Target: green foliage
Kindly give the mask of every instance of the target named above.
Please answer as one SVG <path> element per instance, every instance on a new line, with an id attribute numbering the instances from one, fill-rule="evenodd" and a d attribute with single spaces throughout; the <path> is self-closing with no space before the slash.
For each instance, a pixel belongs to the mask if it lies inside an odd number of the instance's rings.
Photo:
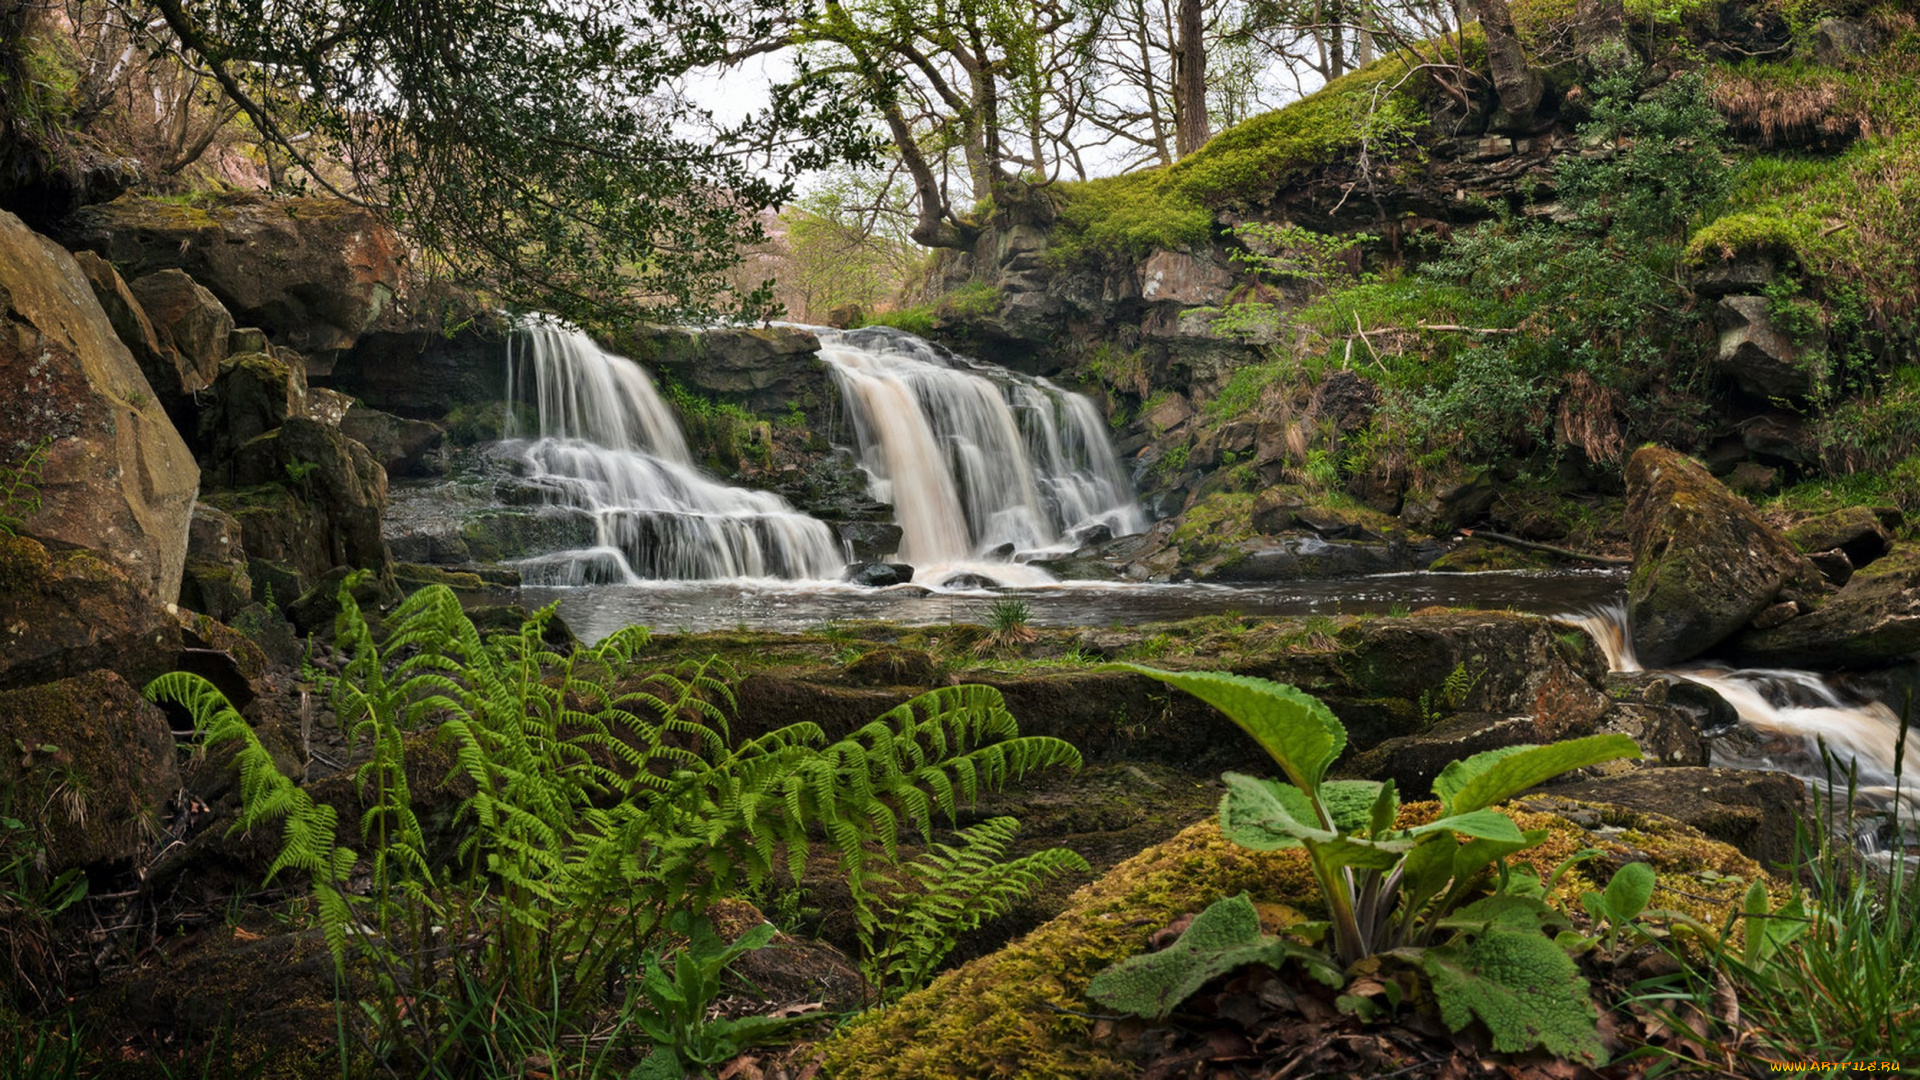
<path id="1" fill-rule="evenodd" d="M 509 302 L 588 326 L 625 325 L 642 312 L 673 316 L 767 313 L 767 289 L 736 289 L 728 276 L 742 248 L 765 240 L 757 214 L 790 198 L 792 178 L 841 162 L 871 159 L 874 143 L 859 131 L 860 103 L 820 85 L 775 85 L 761 109 L 724 122 L 693 108 L 636 107 L 673 98 L 680 81 L 717 68 L 743 37 L 767 31 L 758 13 L 633 2 L 580 6 L 493 0 L 434 15 L 365 1 L 299 0 L 265 10 L 240 0 L 183 5 L 163 0 L 148 30 L 196 70 L 208 70 L 242 109 L 262 143 L 324 187 L 346 169 L 351 188 L 461 281 L 488 285 Z M 752 151 L 777 146 L 772 163 Z"/>
<path id="2" fill-rule="evenodd" d="M 777 268 L 781 294 L 797 317 L 823 322 L 834 309 L 851 305 L 868 311 L 890 300 L 919 269 L 922 253 L 899 223 L 910 217 L 906 193 L 878 173 L 855 170 L 831 174 L 814 190 L 796 200 L 780 215 L 785 228 L 784 251 Z"/>
<path id="3" fill-rule="evenodd" d="M 1563 156 L 1555 168 L 1558 196 L 1579 226 L 1608 233 L 1618 241 L 1671 236 L 1689 227 L 1703 212 L 1724 202 L 1733 181 L 1720 157 L 1725 147 L 1724 124 L 1708 93 L 1704 78 L 1696 72 L 1677 75 L 1646 94 L 1635 93 L 1639 70 L 1629 67 L 1594 80 L 1590 120 L 1579 129 L 1581 140 L 1613 145 L 1613 152 L 1590 158 L 1580 155 Z"/>
<path id="4" fill-rule="evenodd" d="M 39 511 L 41 504 L 39 488 L 42 462 L 50 439 L 44 438 L 32 447 L 17 464 L 0 463 L 0 534 L 11 536 L 32 516 Z"/>
<path id="5" fill-rule="evenodd" d="M 331 691 L 360 765 L 365 863 L 335 840 L 335 813 L 281 775 L 244 721 L 207 682 L 180 672 L 155 680 L 148 696 L 185 703 L 209 743 L 238 740 L 244 810 L 238 828 L 283 818 L 283 848 L 269 872 L 308 871 L 322 928 L 340 963 L 356 943 L 385 979 L 426 987 L 441 981 L 448 941 L 478 941 L 475 983 L 490 1000 L 547 1001 L 570 1016 L 619 991 L 631 973 L 627 958 L 645 954 L 672 920 L 785 872 L 797 881 L 818 837 L 832 847 L 855 895 L 863 897 L 876 851 L 891 861 L 903 827 L 929 837 L 936 813 L 952 820 L 960 804 L 1031 769 L 1079 763 L 1079 754 L 1057 738 L 1021 737 L 997 690 L 978 686 L 945 687 L 911 699 L 837 742 L 804 721 L 743 741 L 728 734 L 725 671 L 713 660 L 637 675 L 645 628 L 629 628 L 592 647 L 556 653 L 542 636 L 551 607 L 530 618 L 517 632 L 483 638 L 445 586 L 421 589 L 389 614 L 378 640 L 352 598 L 350 578 L 340 591 L 339 644 L 350 659 Z M 424 828 L 413 789 L 424 755 L 448 760 L 446 783 L 464 789 L 449 834 Z M 382 1038 L 433 1038 L 449 1019 L 382 1015 Z M 357 863 L 368 868 L 365 894 L 342 888 Z M 450 1051 L 422 1045 L 412 1049 L 430 1060 Z"/>
<path id="6" fill-rule="evenodd" d="M 1259 115 L 1221 133 L 1168 169 L 1167 179 L 1172 191 L 1192 203 L 1209 207 L 1255 204 L 1283 185 L 1369 141 L 1378 157 L 1388 159 L 1411 150 L 1411 136 L 1424 127 L 1427 118 L 1418 96 L 1425 87 L 1424 75 L 1408 77 L 1412 64 L 1404 55 L 1393 55 L 1330 82 L 1319 91 L 1281 109 Z"/>
<path id="7" fill-rule="evenodd" d="M 1116 262 L 1142 258 L 1157 249 L 1178 251 L 1197 248 L 1212 238 L 1213 215 L 1172 183 L 1165 169 L 1148 169 L 1118 176 L 1058 184 L 1054 189 L 1058 204 L 1058 220 L 1047 257 L 1062 266 L 1101 261 Z"/>
<path id="8" fill-rule="evenodd" d="M 1243 967 L 1260 963 L 1277 968 L 1290 959 L 1301 962 L 1311 974 L 1332 986 L 1342 985 L 1342 973 L 1311 948 L 1262 932 L 1258 911 L 1245 894 L 1217 901 L 1198 914 L 1174 944 L 1096 974 L 1087 987 L 1088 997 L 1106 1006 L 1133 1015 L 1162 1020 L 1209 981 Z"/>
<path id="9" fill-rule="evenodd" d="M 84 872 L 76 867 L 49 874 L 45 863 L 46 847 L 39 830 L 14 815 L 16 787 L 10 783 L 0 787 L 0 949 L 9 961 L 8 974 L 0 984 L 0 1010 L 13 1002 L 36 999 L 49 1004 L 62 1000 L 61 962 L 55 950 L 52 932 L 54 919 L 86 896 L 90 884 Z M 32 754 L 26 753 L 22 768 L 28 768 Z M 53 747 L 39 747 L 37 751 L 58 750 Z"/>
<path id="10" fill-rule="evenodd" d="M 304 484 L 309 477 L 320 468 L 320 463 L 306 461 L 295 455 L 283 467 L 288 481 L 293 484 Z"/>
<path id="11" fill-rule="evenodd" d="M 1565 771 L 1640 753 L 1631 737 L 1605 734 L 1546 746 L 1516 746 L 1483 753 L 1449 764 L 1433 782 L 1440 809 L 1437 819 L 1407 829 L 1397 828 L 1399 801 L 1393 782 L 1323 779 L 1346 745 L 1346 730 L 1321 701 L 1294 688 L 1251 677 L 1205 672 L 1167 672 L 1130 665 L 1117 666 L 1188 691 L 1223 712 L 1275 758 L 1285 782 L 1227 773 L 1220 828 L 1233 842 L 1257 850 L 1303 848 L 1328 912 L 1329 947 L 1307 963 L 1313 974 L 1351 972 L 1360 962 L 1381 956 L 1416 968 L 1427 976 L 1444 1021 L 1457 1032 L 1477 1017 L 1493 1033 L 1495 1049 L 1516 1052 L 1542 1046 L 1553 1053 L 1594 1063 L 1604 1061 L 1586 983 L 1551 932 L 1566 921 L 1545 904 L 1540 881 L 1507 871 L 1503 859 L 1545 840 L 1545 832 L 1522 833 L 1510 818 L 1488 807 Z M 1115 988 L 1119 1001 L 1094 993 L 1095 1001 L 1158 1016 L 1207 979 L 1248 961 L 1233 951 L 1262 946 L 1224 913 L 1207 925 L 1240 927 L 1182 960 L 1145 956 L 1124 962 L 1101 988 Z"/>
<path id="12" fill-rule="evenodd" d="M 733 1058 L 751 1046 L 772 1041 L 781 1032 L 811 1017 L 777 1018 L 766 1016 L 708 1019 L 709 1007 L 722 991 L 721 977 L 733 960 L 770 944 L 776 929 L 769 923 L 761 922 L 730 944 L 723 942 L 706 919 L 681 910 L 670 919 L 668 928 L 685 943 L 673 955 L 670 975 L 660 949 L 648 951 L 639 990 L 648 1007 L 630 1013 L 655 1048 L 631 1077 L 679 1080 L 691 1070 L 701 1072 Z"/>
<path id="13" fill-rule="evenodd" d="M 930 304 L 910 306 L 888 311 L 877 311 L 866 314 L 860 325 L 875 325 L 892 327 L 923 337 L 934 334 L 937 329 L 937 318 L 934 306 Z"/>
<path id="14" fill-rule="evenodd" d="M 1036 635 L 1030 626 L 1032 612 L 1030 606 L 1023 600 L 1016 597 L 1004 597 L 994 601 L 988 612 L 988 633 L 977 648 L 982 652 L 1013 647 L 1033 641 Z"/>
<path id="15" fill-rule="evenodd" d="M 996 817 L 957 832 L 960 845 L 934 844 L 924 855 L 901 866 L 884 887 L 877 883 L 872 897 L 856 906 L 857 932 L 863 953 L 862 970 L 884 1001 L 923 987 L 962 935 L 1007 912 L 1048 878 L 1089 869 L 1085 859 L 1065 848 L 1048 848 L 1009 861 L 1004 855 L 1019 826 L 1013 817 Z"/>

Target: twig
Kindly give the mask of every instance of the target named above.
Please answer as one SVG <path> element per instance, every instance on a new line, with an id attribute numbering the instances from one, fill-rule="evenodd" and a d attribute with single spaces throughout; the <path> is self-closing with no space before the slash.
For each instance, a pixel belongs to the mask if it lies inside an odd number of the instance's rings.
<path id="1" fill-rule="evenodd" d="M 1511 335 L 1523 333 L 1520 328 L 1483 328 L 1452 324 L 1430 324 L 1423 321 L 1416 324 L 1422 330 L 1437 332 L 1463 333 L 1485 335 Z"/>
<path id="2" fill-rule="evenodd" d="M 1632 559 L 1578 552 L 1570 549 L 1524 540 L 1500 533 L 1482 530 L 1460 529 L 1463 535 L 1528 550 L 1534 550 L 1566 558 L 1609 565 L 1631 565 Z"/>
<path id="3" fill-rule="evenodd" d="M 1850 222 L 1841 222 L 1822 231 L 1820 235 L 1823 238 L 1831 236 L 1852 226 Z"/>
<path id="4" fill-rule="evenodd" d="M 1377 351 L 1372 345 L 1362 325 L 1358 312 L 1354 312 L 1354 319 L 1357 332 L 1371 355 L 1376 365 L 1381 371 L 1383 375 L 1389 375 Z"/>
<path id="5" fill-rule="evenodd" d="M 1065 1008 L 1048 1001 L 1042 1000 L 1039 1004 L 1044 1008 L 1056 1013 L 1090 1020 L 1121 1021 L 1128 1018 L 1124 1016 L 1116 1015 L 1096 1014 Z"/>

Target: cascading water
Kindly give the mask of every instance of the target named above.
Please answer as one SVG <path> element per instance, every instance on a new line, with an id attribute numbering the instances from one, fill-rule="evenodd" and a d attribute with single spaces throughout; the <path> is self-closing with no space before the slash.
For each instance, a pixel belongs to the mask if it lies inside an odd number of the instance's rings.
<path id="1" fill-rule="evenodd" d="M 549 320 L 530 320 L 517 329 L 508 346 L 509 416 L 517 417 L 529 405 L 538 429 L 530 434 L 511 428 L 501 450 L 518 458 L 526 482 L 559 511 L 590 515 L 596 540 L 593 546 L 533 557 L 519 564 L 530 584 L 563 585 L 634 583 L 642 580 L 752 578 L 820 579 L 837 577 L 846 558 L 828 525 L 797 511 L 775 494 L 723 485 L 695 467 L 676 421 L 645 372 L 630 360 L 604 352 L 585 333 Z"/>
<path id="2" fill-rule="evenodd" d="M 1733 745 L 1722 739 L 1714 751 L 1716 764 L 1786 771 L 1819 788 L 1828 782 L 1820 748 L 1823 744 L 1844 769 L 1850 761 L 1857 773 L 1857 796 L 1882 808 L 1904 802 L 1903 817 L 1920 809 L 1920 786 L 1910 774 L 1920 759 L 1920 734 L 1908 732 L 1903 755 L 1900 720 L 1892 709 L 1882 702 L 1850 700 L 1818 675 L 1810 672 L 1772 669 L 1735 670 L 1717 665 L 1702 664 L 1663 672 L 1712 689 L 1734 709 L 1750 738 Z M 1633 673 L 1643 671 L 1633 652 L 1627 610 L 1619 603 L 1560 618 L 1587 631 L 1600 646 L 1614 673 Z"/>
<path id="3" fill-rule="evenodd" d="M 1065 551 L 1103 525 L 1113 536 L 1139 532 L 1147 524 L 1096 408 L 1089 400 L 1046 382 L 948 355 L 914 336 L 883 327 L 854 331 L 816 330 L 851 419 L 861 463 L 869 474 L 875 499 L 893 504 L 903 535 L 899 557 L 921 571 L 915 579 L 938 582 L 960 570 L 974 570 L 1013 584 L 1046 579 L 1036 571 L 982 560 L 1010 551 L 1020 560 Z"/>

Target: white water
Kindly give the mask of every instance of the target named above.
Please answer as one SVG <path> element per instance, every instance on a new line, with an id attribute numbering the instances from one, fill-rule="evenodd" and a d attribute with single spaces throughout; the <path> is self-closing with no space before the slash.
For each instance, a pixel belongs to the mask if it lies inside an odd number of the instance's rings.
<path id="1" fill-rule="evenodd" d="M 936 583 L 961 572 L 974 572 L 1007 584 L 1044 584 L 1049 576 L 1019 561 L 1070 551 L 1094 526 L 1104 526 L 1117 536 L 1141 531 L 1147 523 L 1110 443 L 1105 424 L 1091 401 L 1046 382 L 947 355 L 914 336 L 883 327 L 847 332 L 816 330 L 852 421 L 858 452 L 876 500 L 892 503 L 904 535 L 898 557 L 916 567 L 916 581 Z M 994 554 L 1010 548 L 1014 564 Z"/>
<path id="2" fill-rule="evenodd" d="M 1850 700 L 1817 674 L 1804 671 L 1773 669 L 1735 669 L 1704 664 L 1664 672 L 1712 689 L 1733 707 L 1743 727 L 1760 736 L 1757 753 L 1716 760 L 1715 764 L 1780 770 L 1797 776 L 1817 789 L 1828 782 L 1821 747 L 1833 755 L 1838 767 L 1837 781 L 1850 761 L 1857 772 L 1857 796 L 1884 808 L 1898 801 L 1907 805 L 1901 816 L 1920 809 L 1920 787 L 1911 774 L 1920 760 L 1920 733 L 1908 732 L 1904 754 L 1900 753 L 1900 718 L 1883 702 Z M 1625 606 L 1616 604 L 1560 618 L 1587 631 L 1600 646 L 1613 672 L 1632 673 L 1643 671 L 1633 652 Z M 1720 746 L 1715 747 L 1715 759 L 1723 758 Z"/>
<path id="3" fill-rule="evenodd" d="M 537 432 L 510 431 L 506 449 L 518 454 L 530 482 L 548 491 L 553 505 L 589 514 L 595 522 L 596 545 L 525 560 L 518 565 L 528 583 L 543 585 L 628 584 L 660 579 L 837 579 L 846 557 L 828 525 L 797 511 L 775 494 L 726 486 L 693 466 L 683 434 L 646 373 L 630 360 L 604 352 L 584 332 L 547 320 L 531 320 L 514 332 L 507 351 L 510 406 L 529 385 Z"/>

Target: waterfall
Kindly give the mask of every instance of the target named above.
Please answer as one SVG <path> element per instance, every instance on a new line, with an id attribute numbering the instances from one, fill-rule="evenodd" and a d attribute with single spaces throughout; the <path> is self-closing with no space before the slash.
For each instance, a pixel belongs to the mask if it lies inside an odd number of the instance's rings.
<path id="1" fill-rule="evenodd" d="M 1901 723 L 1895 711 L 1882 702 L 1852 700 L 1814 672 L 1770 669 L 1731 669 L 1721 665 L 1700 664 L 1663 673 L 1708 687 L 1735 709 L 1743 729 L 1754 736 L 1748 748 L 1726 755 L 1718 745 L 1714 755 L 1729 766 L 1772 769 L 1792 773 L 1817 789 L 1827 782 L 1820 749 L 1823 744 L 1843 770 L 1850 761 L 1858 774 L 1858 796 L 1884 807 L 1900 800 L 1912 810 L 1920 810 L 1920 789 L 1910 772 L 1920 760 L 1920 733 L 1908 732 L 1904 753 L 1901 747 Z M 1613 673 L 1634 673 L 1642 670 L 1633 654 L 1626 605 L 1615 604 L 1560 618 L 1586 631 L 1599 643 Z"/>
<path id="2" fill-rule="evenodd" d="M 956 357 L 904 332 L 877 327 L 847 332 L 815 330 L 851 418 L 858 453 L 876 499 L 893 504 L 903 536 L 899 557 L 924 571 L 919 578 L 934 581 L 958 568 L 973 568 L 999 579 L 1025 581 L 1026 576 L 1004 564 L 981 565 L 983 560 L 1063 554 L 1102 526 L 1114 536 L 1140 532 L 1147 524 L 1094 403 L 1045 381 Z"/>
<path id="3" fill-rule="evenodd" d="M 591 516 L 595 545 L 524 560 L 519 566 L 528 583 L 554 585 L 632 583 L 652 579 L 780 578 L 817 579 L 838 577 L 845 555 L 827 524 L 798 512 L 777 495 L 724 485 L 693 466 L 685 439 L 647 374 L 631 360 L 604 352 L 583 332 L 553 321 L 535 319 L 520 325 L 507 348 L 511 426 L 524 411 L 536 418 L 534 433 L 510 426 L 502 451 L 517 458 L 521 474 L 556 509 Z"/>

